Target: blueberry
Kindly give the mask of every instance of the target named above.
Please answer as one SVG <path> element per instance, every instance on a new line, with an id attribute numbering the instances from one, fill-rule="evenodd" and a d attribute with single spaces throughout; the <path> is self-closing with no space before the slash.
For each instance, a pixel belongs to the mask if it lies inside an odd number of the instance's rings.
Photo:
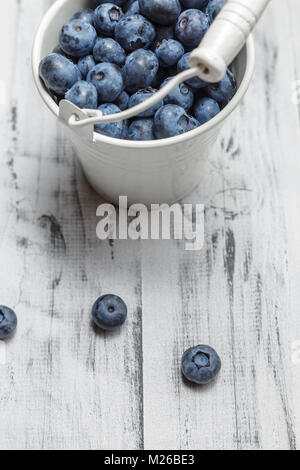
<path id="1" fill-rule="evenodd" d="M 106 63 L 102 63 L 96 65 L 88 74 L 87 81 L 92 83 L 96 88 L 98 93 L 99 101 L 103 103 L 111 103 L 117 99 L 124 89 L 124 84 L 122 75 L 121 71 L 118 66 L 114 64 Z"/>
<path id="2" fill-rule="evenodd" d="M 155 52 L 159 60 L 160 66 L 165 67 L 170 67 L 177 64 L 180 59 L 184 54 L 185 50 L 181 43 L 173 39 L 166 39 L 161 42 L 157 42 Z"/>
<path id="3" fill-rule="evenodd" d="M 140 13 L 155 23 L 163 25 L 169 25 L 175 22 L 179 16 L 181 11 L 181 6 L 179 0 L 139 0 L 140 9 Z"/>
<path id="4" fill-rule="evenodd" d="M 230 69 L 227 69 L 227 72 L 224 78 L 220 82 L 215 84 L 211 84 L 207 86 L 206 91 L 207 95 L 219 103 L 222 108 L 227 105 L 232 98 L 235 94 L 237 89 L 237 84 L 236 79 L 234 75 Z"/>
<path id="5" fill-rule="evenodd" d="M 113 0 L 109 3 L 112 3 L 120 7 L 124 5 L 126 2 L 126 0 Z M 100 6 L 99 5 L 107 3 L 107 0 L 94 0 L 94 4 L 95 2 L 96 6 Z"/>
<path id="6" fill-rule="evenodd" d="M 123 16 L 124 14 L 120 7 L 111 3 L 105 3 L 96 8 L 94 15 L 94 24 L 97 31 L 105 36 L 113 37 L 116 26 Z"/>
<path id="7" fill-rule="evenodd" d="M 155 139 L 153 131 L 153 119 L 147 118 L 149 119 L 144 119 L 140 118 L 142 119 L 137 119 L 133 121 L 129 127 L 127 134 L 127 140 L 142 141 L 146 141 L 153 140 Z"/>
<path id="8" fill-rule="evenodd" d="M 72 20 L 75 19 L 75 20 L 80 19 L 92 25 L 94 25 L 94 10 L 93 10 L 89 8 L 82 8 L 73 15 Z"/>
<path id="9" fill-rule="evenodd" d="M 179 106 L 183 108 L 187 111 L 193 106 L 194 100 L 194 94 L 190 88 L 184 83 L 182 83 L 177 86 L 166 96 L 164 100 L 164 104 L 174 104 Z M 173 77 L 169 77 L 162 83 L 161 88 L 167 84 Z"/>
<path id="10" fill-rule="evenodd" d="M 129 99 L 129 95 L 124 90 L 115 101 L 114 104 L 116 104 L 120 109 L 122 111 L 126 110 L 128 107 Z"/>
<path id="11" fill-rule="evenodd" d="M 119 66 L 124 65 L 126 60 L 126 55 L 124 50 L 117 41 L 111 38 L 99 38 L 96 42 L 93 52 L 94 57 L 97 62 L 108 62 L 113 63 Z"/>
<path id="12" fill-rule="evenodd" d="M 125 123 L 125 121 L 120 121 L 116 122 L 107 123 L 99 124 L 95 124 L 95 132 L 111 137 L 121 139 L 123 134 Z M 102 104 L 98 109 L 105 115 L 115 114 L 120 112 L 120 108 L 114 104 L 110 103 Z"/>
<path id="13" fill-rule="evenodd" d="M 140 49 L 133 52 L 127 57 L 125 65 L 123 69 L 123 74 L 125 82 L 125 86 L 126 90 L 130 93 L 134 93 L 140 89 L 146 88 L 151 85 L 155 78 L 158 70 L 159 66 L 158 60 L 155 54 L 148 50 Z"/>
<path id="14" fill-rule="evenodd" d="M 141 90 L 140 90 L 130 97 L 129 101 L 128 108 L 131 108 L 143 102 L 153 96 L 153 95 L 158 91 L 150 87 L 149 88 Z M 146 118 L 153 117 L 159 108 L 163 106 L 163 101 L 159 101 L 159 102 L 150 108 L 139 115 L 139 117 Z"/>
<path id="15" fill-rule="evenodd" d="M 178 73 L 182 72 L 186 70 L 190 69 L 190 65 L 189 60 L 191 54 L 190 53 L 186 53 L 179 61 L 177 65 L 177 69 Z M 198 77 L 194 77 L 186 81 L 186 84 L 194 89 L 199 89 L 203 88 L 207 86 L 207 83 L 202 80 Z"/>
<path id="16" fill-rule="evenodd" d="M 203 345 L 197 346 L 189 349 L 183 354 L 182 361 L 182 372 L 184 376 L 188 381 L 201 385 L 205 385 L 211 382 L 216 378 L 219 373 L 221 369 L 221 361 L 216 351 L 210 347 Z"/>
<path id="17" fill-rule="evenodd" d="M 140 11 L 139 4 L 138 0 L 137 0 L 133 2 L 132 3 L 126 12 L 125 16 L 135 15 L 136 14 L 140 14 Z"/>
<path id="18" fill-rule="evenodd" d="M 227 0 L 211 0 L 208 5 L 206 9 L 206 13 L 209 19 L 209 20 L 211 24 L 224 6 L 226 4 Z"/>
<path id="19" fill-rule="evenodd" d="M 78 107 L 82 109 L 96 109 L 98 104 L 98 96 L 97 91 L 94 85 L 85 81 L 79 81 L 74 84 L 72 88 L 66 93 L 65 98 L 74 104 Z"/>
<path id="20" fill-rule="evenodd" d="M 199 10 L 194 9 L 190 9 L 183 12 L 179 17 L 176 24 L 175 29 L 175 34 L 177 38 L 184 46 L 191 47 L 197 47 L 200 43 L 203 38 L 209 27 L 209 21 L 207 15 L 203 12 Z"/>
<path id="21" fill-rule="evenodd" d="M 180 106 L 168 104 L 159 109 L 155 115 L 154 120 L 154 133 L 157 139 L 162 139 L 182 134 L 186 132 L 190 131 L 194 129 L 200 125 L 198 121 L 193 117 L 188 115 L 184 109 Z"/>
<path id="22" fill-rule="evenodd" d="M 65 24 L 62 28 L 60 36 L 60 45 L 63 51 L 67 54 L 73 57 L 79 58 L 83 57 L 87 55 L 92 51 L 95 44 L 97 38 L 97 34 L 95 28 L 90 24 L 83 21 L 84 20 L 73 20 Z"/>
<path id="23" fill-rule="evenodd" d="M 58 54 L 52 53 L 43 59 L 40 64 L 40 75 L 46 86 L 46 87 L 59 96 L 64 96 L 67 91 L 79 80 L 81 79 L 81 75 L 77 66 L 67 58 L 63 56 Z"/>
<path id="24" fill-rule="evenodd" d="M 94 323 L 101 329 L 111 331 L 121 326 L 126 321 L 127 315 L 127 307 L 123 300 L 119 297 L 114 295 L 104 295 L 97 300 L 94 305 L 92 311 L 92 315 Z"/>
<path id="25" fill-rule="evenodd" d="M 17 317 L 14 311 L 9 308 L 5 306 L 0 306 L 0 340 L 2 340 L 12 336 L 16 329 L 17 325 Z"/>
<path id="26" fill-rule="evenodd" d="M 95 61 L 92 55 L 89 55 L 79 59 L 78 64 L 77 64 L 83 79 L 85 79 L 90 70 L 96 65 Z"/>
<path id="27" fill-rule="evenodd" d="M 135 15 L 124 16 L 117 25 L 115 29 L 115 38 L 119 43 L 128 53 L 137 50 L 137 49 L 148 48 L 155 38 L 156 32 L 154 26 L 145 18 L 141 15 L 137 14 Z"/>
<path id="28" fill-rule="evenodd" d="M 184 9 L 193 9 L 204 10 L 208 4 L 210 0 L 181 0 L 181 3 Z"/>
<path id="29" fill-rule="evenodd" d="M 220 107 L 218 103 L 214 100 L 210 98 L 206 97 L 204 97 L 199 99 L 196 103 L 194 107 L 194 115 L 201 125 L 212 119 L 214 117 L 220 112 Z"/>

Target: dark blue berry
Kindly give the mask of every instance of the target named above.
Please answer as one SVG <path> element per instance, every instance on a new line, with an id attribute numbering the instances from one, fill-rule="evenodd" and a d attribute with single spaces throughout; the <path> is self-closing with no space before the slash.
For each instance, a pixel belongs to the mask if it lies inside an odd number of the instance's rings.
<path id="1" fill-rule="evenodd" d="M 175 34 L 177 38 L 184 46 L 191 47 L 197 47 L 200 43 L 203 38 L 209 27 L 209 21 L 207 15 L 203 12 L 199 10 L 193 9 L 184 11 L 179 17 L 175 29 Z"/>
<path id="2" fill-rule="evenodd" d="M 158 91 L 150 87 L 146 89 L 140 90 L 131 96 L 129 100 L 128 108 L 131 108 L 145 101 L 154 95 L 154 94 Z M 139 115 L 139 117 L 146 118 L 153 117 L 159 108 L 163 106 L 164 102 L 161 100 L 153 106 L 145 111 Z"/>
<path id="3" fill-rule="evenodd" d="M 166 39 L 162 41 L 157 43 L 156 42 L 156 47 L 155 52 L 159 60 L 160 66 L 165 67 L 171 67 L 178 63 L 178 62 L 184 54 L 185 50 L 181 43 L 173 39 Z"/>
<path id="4" fill-rule="evenodd" d="M 136 14 L 134 15 L 124 16 L 117 25 L 115 29 L 115 38 L 119 43 L 125 50 L 127 53 L 132 52 L 138 49 L 146 48 L 147 49 L 154 40 L 156 33 L 154 26 L 145 18 L 142 15 Z"/>
<path id="5" fill-rule="evenodd" d="M 75 83 L 71 89 L 65 94 L 65 99 L 68 100 L 78 107 L 82 109 L 96 109 L 98 104 L 98 96 L 97 91 L 94 85 L 85 81 L 80 81 Z"/>
<path id="6" fill-rule="evenodd" d="M 128 56 L 125 65 L 123 69 L 123 75 L 125 83 L 126 90 L 130 93 L 134 93 L 140 89 L 144 89 L 150 86 L 154 80 L 156 76 L 159 66 L 158 60 L 156 56 L 152 51 L 141 49 L 135 51 Z"/>
<path id="7" fill-rule="evenodd" d="M 220 111 L 220 107 L 218 103 L 214 100 L 210 98 L 206 97 L 204 97 L 199 99 L 196 103 L 194 107 L 194 115 L 201 125 L 207 122 L 217 115 Z"/>
<path id="8" fill-rule="evenodd" d="M 205 385 L 211 382 L 216 378 L 219 373 L 221 369 L 221 361 L 216 351 L 210 347 L 205 345 L 198 345 L 200 346 L 193 347 L 189 349 L 183 354 L 182 361 L 182 372 L 184 376 L 188 381 L 201 385 Z"/>
<path id="9" fill-rule="evenodd" d="M 119 21 L 120 21 L 124 14 L 120 7 L 111 3 L 105 3 L 97 7 L 94 13 L 94 25 L 97 31 L 104 36 L 113 37 L 114 35 L 115 28 Z"/>
<path id="10" fill-rule="evenodd" d="M 215 84 L 211 84 L 207 86 L 206 91 L 207 95 L 219 103 L 222 108 L 227 105 L 230 100 L 232 99 L 236 92 L 237 88 L 237 84 L 236 79 L 233 73 L 230 69 L 227 69 L 227 72 L 224 78 L 220 82 Z"/>
<path id="11" fill-rule="evenodd" d="M 196 128 L 200 125 L 198 121 L 193 117 L 187 114 L 184 108 L 180 107 L 180 106 L 168 104 L 159 109 L 155 115 L 154 120 L 154 133 L 157 139 L 163 139 L 179 135 L 192 130 Z"/>
<path id="12" fill-rule="evenodd" d="M 80 58 L 85 56 L 91 53 L 95 44 L 97 38 L 97 34 L 95 28 L 91 24 L 79 19 L 80 20 L 73 20 L 65 24 L 62 28 L 60 36 L 60 45 L 63 51 L 67 54 L 73 57 Z"/>
<path id="13" fill-rule="evenodd" d="M 95 323 L 100 329 L 111 331 L 121 326 L 126 321 L 127 315 L 127 307 L 123 300 L 119 297 L 114 295 L 104 295 L 97 300 L 94 305 L 92 311 L 92 316 Z"/>
<path id="14" fill-rule="evenodd" d="M 121 71 L 118 66 L 114 64 L 106 63 L 102 63 L 96 65 L 89 73 L 87 77 L 87 81 L 92 83 L 96 88 L 98 93 L 99 103 L 112 103 L 117 99 L 124 89 L 124 84 L 122 75 Z"/>
<path id="15" fill-rule="evenodd" d="M 187 112 L 193 106 L 194 100 L 194 94 L 190 88 L 184 83 L 182 83 L 177 86 L 166 96 L 164 100 L 164 104 L 173 104 L 183 107 Z M 167 84 L 173 77 L 169 77 L 162 83 L 161 88 Z"/>
<path id="16" fill-rule="evenodd" d="M 175 22 L 180 14 L 181 10 L 181 6 L 179 0 L 139 0 L 140 11 L 142 15 L 143 15 L 155 23 L 163 25 L 169 25 Z"/>
<path id="17" fill-rule="evenodd" d="M 53 53 L 47 56 L 41 61 L 40 66 L 39 72 L 41 77 L 45 84 L 47 88 L 59 96 L 64 96 L 67 91 L 78 81 L 81 80 L 81 75 L 79 70 L 77 66 L 71 61 L 65 57 L 59 54 Z"/>
<path id="18" fill-rule="evenodd" d="M 9 308 L 5 306 L 0 306 L 0 340 L 3 340 L 11 336 L 12 336 L 16 329 L 17 325 L 17 317 L 14 311 Z"/>
<path id="19" fill-rule="evenodd" d="M 99 38 L 96 42 L 93 52 L 94 59 L 98 62 L 108 62 L 113 63 L 119 66 L 124 65 L 126 60 L 126 55 L 124 50 L 117 41 L 111 38 Z"/>
<path id="20" fill-rule="evenodd" d="M 153 119 L 149 118 L 140 118 L 142 119 L 137 119 L 133 121 L 129 127 L 127 134 L 127 139 L 129 140 L 140 141 L 147 141 L 152 140 L 155 138 L 153 132 Z"/>

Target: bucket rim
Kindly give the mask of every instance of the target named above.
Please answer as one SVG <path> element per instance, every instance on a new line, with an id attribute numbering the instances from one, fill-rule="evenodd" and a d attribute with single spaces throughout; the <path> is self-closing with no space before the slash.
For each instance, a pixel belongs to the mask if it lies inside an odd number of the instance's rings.
<path id="1" fill-rule="evenodd" d="M 221 110 L 219 114 L 206 123 L 195 129 L 180 135 L 168 138 L 148 141 L 135 141 L 119 139 L 110 137 L 95 132 L 93 132 L 93 143 L 104 143 L 115 147 L 119 147 L 131 149 L 153 149 L 180 144 L 202 135 L 221 124 L 237 107 L 245 95 L 251 83 L 254 71 L 255 63 L 255 48 L 252 33 L 248 39 L 244 47 L 246 50 L 246 66 L 243 78 L 238 88 L 236 93 L 229 103 Z M 51 23 L 59 10 L 68 0 L 57 0 L 50 8 L 43 17 L 35 37 L 32 52 L 32 65 L 34 80 L 40 95 L 43 100 L 52 113 L 58 118 L 59 116 L 59 107 L 50 95 L 39 75 L 39 68 L 41 57 L 41 48 L 47 25 Z M 77 132 L 73 128 L 72 132 Z"/>

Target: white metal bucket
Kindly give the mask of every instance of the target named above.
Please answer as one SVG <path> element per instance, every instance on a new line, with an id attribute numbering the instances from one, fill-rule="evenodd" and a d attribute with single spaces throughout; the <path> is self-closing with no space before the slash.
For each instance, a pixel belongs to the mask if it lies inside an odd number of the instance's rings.
<path id="1" fill-rule="evenodd" d="M 107 200 L 117 203 L 120 195 L 127 196 L 129 204 L 137 202 L 149 205 L 153 203 L 168 203 L 177 201 L 188 195 L 198 184 L 202 176 L 201 171 L 201 164 L 210 154 L 223 122 L 228 117 L 241 101 L 250 84 L 254 68 L 255 54 L 252 36 L 237 58 L 234 64 L 234 68 L 238 83 L 238 91 L 229 104 L 213 119 L 199 128 L 182 135 L 162 140 L 137 142 L 116 139 L 94 133 L 91 126 L 74 130 L 67 126 L 69 136 L 76 149 L 84 171 L 89 182 L 98 193 Z M 59 117 L 59 108 L 50 96 L 39 76 L 39 62 L 57 45 L 60 30 L 63 24 L 70 19 L 74 12 L 83 7 L 91 6 L 93 2 L 86 0 L 57 0 L 45 15 L 39 28 L 34 43 L 32 58 L 33 71 L 36 84 L 43 99 L 52 112 Z"/>

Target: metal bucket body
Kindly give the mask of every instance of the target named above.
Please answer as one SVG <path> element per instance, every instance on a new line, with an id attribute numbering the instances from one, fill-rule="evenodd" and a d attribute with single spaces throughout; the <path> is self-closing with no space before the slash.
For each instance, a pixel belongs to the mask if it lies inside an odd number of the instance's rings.
<path id="1" fill-rule="evenodd" d="M 159 203 L 169 203 L 181 199 L 189 194 L 197 185 L 203 176 L 202 169 L 203 162 L 209 157 L 223 122 L 239 104 L 247 90 L 253 74 L 255 57 L 253 42 L 251 37 L 234 63 L 234 69 L 238 83 L 238 91 L 229 104 L 212 120 L 200 127 L 188 133 L 167 139 L 144 142 L 137 142 L 115 139 L 96 133 L 91 129 L 75 130 L 67 126 L 68 135 L 75 147 L 85 173 L 90 183 L 98 193 L 108 200 L 117 203 L 120 195 L 128 196 L 128 203 L 138 202 L 146 204 Z M 33 70 L 35 81 L 42 98 L 54 114 L 59 118 L 59 108 L 50 96 L 39 76 L 39 63 L 57 44 L 60 30 L 63 24 L 68 21 L 75 11 L 83 7 L 91 6 L 91 2 L 84 0 L 58 0 L 50 9 L 44 18 L 37 33 L 33 50 Z"/>

